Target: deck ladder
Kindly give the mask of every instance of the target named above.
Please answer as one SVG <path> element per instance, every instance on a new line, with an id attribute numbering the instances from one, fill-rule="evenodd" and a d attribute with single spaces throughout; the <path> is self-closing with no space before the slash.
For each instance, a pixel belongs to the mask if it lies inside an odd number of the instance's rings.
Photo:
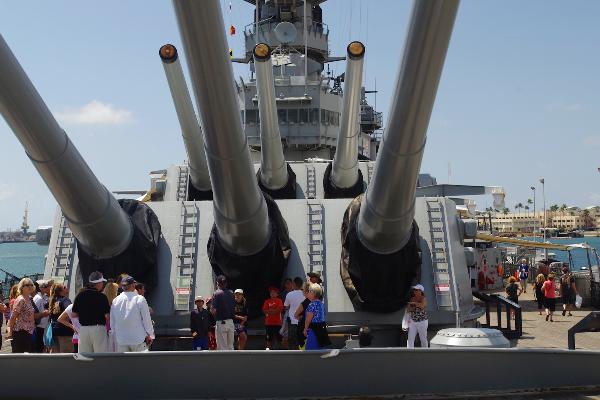
<path id="1" fill-rule="evenodd" d="M 197 249 L 198 239 L 199 215 L 199 209 L 194 202 L 186 204 L 186 202 L 181 202 L 181 217 L 179 241 L 179 251 L 177 257 L 177 271 L 175 301 L 175 311 L 189 311 L 192 307 L 194 295 L 196 268 Z"/>
<path id="2" fill-rule="evenodd" d="M 374 166 L 374 162 L 368 162 L 367 165 L 367 184 L 370 184 L 373 172 Z"/>
<path id="3" fill-rule="evenodd" d="M 310 164 L 306 164 L 307 175 L 306 198 L 311 199 L 315 199 L 316 197 L 316 173 L 314 165 Z"/>
<path id="4" fill-rule="evenodd" d="M 320 201 L 316 200 L 311 201 L 307 201 L 308 225 L 308 247 L 309 269 L 310 272 L 320 272 L 324 279 L 325 267 L 325 256 L 324 219 L 324 208 Z"/>
<path id="5" fill-rule="evenodd" d="M 63 282 L 65 286 L 69 287 L 71 278 L 74 257 L 76 246 L 76 240 L 69 227 L 66 219 L 61 211 L 59 227 L 54 253 L 54 257 L 52 262 L 51 277 L 58 282 Z"/>
<path id="6" fill-rule="evenodd" d="M 179 167 L 178 183 L 177 190 L 177 201 L 186 201 L 188 193 L 188 167 L 184 165 L 180 166 Z"/>
<path id="7" fill-rule="evenodd" d="M 432 259 L 434 288 L 438 310 L 443 309 L 452 309 L 452 284 L 450 280 L 450 275 L 448 257 L 448 247 L 446 235 L 445 222 L 443 206 L 438 199 L 426 199 L 428 217 L 428 221 L 431 235 L 431 249 Z"/>

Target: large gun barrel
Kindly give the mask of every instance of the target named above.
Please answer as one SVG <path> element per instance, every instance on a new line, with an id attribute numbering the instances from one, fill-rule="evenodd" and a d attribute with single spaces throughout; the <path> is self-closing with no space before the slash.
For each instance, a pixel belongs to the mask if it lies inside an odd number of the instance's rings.
<path id="1" fill-rule="evenodd" d="M 260 43 L 255 46 L 253 53 L 256 76 L 258 102 L 260 117 L 261 157 L 260 178 L 263 185 L 268 189 L 275 190 L 282 188 L 288 181 L 288 174 L 281 141 L 277 111 L 271 55 L 271 50 L 267 44 Z"/>
<path id="2" fill-rule="evenodd" d="M 195 189 L 201 191 L 211 191 L 211 185 L 204 148 L 201 129 L 194 111 L 193 104 L 186 83 L 176 47 L 171 44 L 164 44 L 159 51 L 159 55 L 162 61 L 166 76 L 181 128 L 184 141 L 188 157 L 188 161 L 190 180 Z"/>
<path id="3" fill-rule="evenodd" d="M 337 147 L 331 170 L 331 180 L 334 186 L 338 188 L 348 188 L 354 186 L 359 178 L 358 161 L 358 140 L 360 131 L 359 120 L 360 105 L 365 47 L 361 42 L 355 41 L 349 44 L 347 48 L 347 63 L 344 81 L 345 81 L 342 116 L 337 142 Z"/>
<path id="4" fill-rule="evenodd" d="M 133 231 L 131 222 L 114 197 L 98 180 L 68 137 L 60 127 L 36 90 L 2 36 L 0 34 L 0 111 L 24 148 L 27 154 L 59 204 L 73 233 L 86 252 L 97 258 L 109 258 L 120 254 L 127 248 L 131 240 Z"/>
<path id="5" fill-rule="evenodd" d="M 224 25 L 218 0 L 191 1 L 187 0 L 174 0 L 176 15 L 186 54 L 205 139 L 205 147 L 212 186 L 215 221 L 220 240 L 227 249 L 236 255 L 248 255 L 257 253 L 265 247 L 270 237 L 270 227 L 266 203 L 256 181 L 245 136 L 243 132 L 238 100 L 235 91 L 232 66 L 229 57 Z"/>
<path id="6" fill-rule="evenodd" d="M 411 227 L 413 222 L 416 184 L 426 140 L 426 134 L 458 7 L 460 0 L 422 0 L 415 2 L 389 116 L 389 120 L 377 159 L 372 179 L 363 199 L 358 220 L 358 232 L 360 240 L 369 250 L 381 254 L 389 254 L 402 249 L 411 236 Z"/>

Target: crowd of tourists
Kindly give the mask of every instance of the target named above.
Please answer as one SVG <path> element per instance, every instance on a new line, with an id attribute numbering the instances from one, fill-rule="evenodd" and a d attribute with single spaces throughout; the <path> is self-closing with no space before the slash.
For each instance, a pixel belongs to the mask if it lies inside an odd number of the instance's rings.
<path id="1" fill-rule="evenodd" d="M 8 304 L 0 303 L 0 309 L 6 322 L 6 340 L 10 342 L 13 353 L 57 353 L 134 352 L 147 351 L 154 339 L 154 331 L 151 316 L 152 311 L 144 297 L 144 285 L 135 281 L 133 277 L 122 273 L 115 281 L 108 282 L 100 271 L 90 273 L 88 283 L 82 288 L 71 303 L 67 287 L 60 283 L 56 283 L 50 280 L 41 280 L 34 282 L 29 278 L 24 278 L 10 289 Z"/>
<path id="2" fill-rule="evenodd" d="M 558 285 L 555 273 L 550 272 L 546 273 L 540 273 L 535 277 L 534 290 L 534 297 L 537 303 L 539 315 L 543 315 L 541 311 L 545 309 L 545 320 L 553 323 L 553 317 L 556 310 L 556 304 L 558 297 L 562 302 L 562 316 L 572 316 L 571 312 L 575 307 L 579 294 L 575 283 L 575 279 L 566 265 L 562 269 L 562 274 L 558 279 Z M 527 291 L 527 281 L 529 277 L 530 268 L 525 258 L 519 263 L 517 275 L 519 278 L 519 284 L 515 276 L 509 277 L 508 284 L 505 289 L 508 299 L 517 304 L 519 303 L 519 296 Z"/>
<path id="3" fill-rule="evenodd" d="M 87 283 L 71 301 L 68 288 L 64 284 L 46 280 L 33 281 L 29 278 L 24 278 L 11 288 L 8 304 L 0 303 L 0 310 L 6 322 L 6 341 L 10 343 L 13 353 L 71 353 L 138 352 L 148 351 L 155 338 L 152 317 L 153 311 L 144 297 L 145 287 L 131 276 L 122 273 L 115 281 L 105 279 L 100 271 L 90 273 Z M 306 283 L 301 277 L 285 280 L 282 287 L 270 287 L 262 305 L 262 322 L 253 322 L 252 329 L 265 332 L 265 349 L 314 350 L 332 348 L 326 325 L 326 310 L 323 300 L 324 290 L 320 273 L 307 273 Z M 226 277 L 221 275 L 216 278 L 217 289 L 210 297 L 196 296 L 194 300 L 195 307 L 190 314 L 190 329 L 193 350 L 245 350 L 248 342 L 249 309 L 243 288 L 229 289 Z M 424 286 L 420 284 L 412 287 L 403 325 L 408 332 L 407 346 L 412 348 L 418 335 L 422 347 L 428 347 L 427 335 L 428 319 Z"/>
<path id="4" fill-rule="evenodd" d="M 329 348 L 331 344 L 326 327 L 326 315 L 323 300 L 323 288 L 320 274 L 311 272 L 307 275 L 308 281 L 304 282 L 302 278 L 286 279 L 281 290 L 277 287 L 269 287 L 269 295 L 264 301 L 261 308 L 263 315 L 265 338 L 265 349 L 311 350 Z M 216 278 L 217 289 L 213 295 L 205 300 L 203 296 L 196 296 L 195 301 L 196 308 L 190 314 L 190 328 L 193 340 L 192 346 L 194 350 L 245 350 L 248 338 L 248 307 L 243 288 L 238 288 L 232 291 L 229 287 L 226 277 L 221 275 Z"/>

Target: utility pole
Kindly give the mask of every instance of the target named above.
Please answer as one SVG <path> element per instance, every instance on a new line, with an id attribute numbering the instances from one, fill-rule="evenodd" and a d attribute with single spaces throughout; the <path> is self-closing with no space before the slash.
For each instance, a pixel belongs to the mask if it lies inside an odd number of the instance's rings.
<path id="1" fill-rule="evenodd" d="M 539 180 L 542 185 L 543 202 L 544 230 L 543 237 L 543 241 L 546 242 L 547 228 L 546 206 L 545 199 L 545 180 L 544 178 L 540 178 L 540 180 Z M 548 258 L 548 250 L 546 249 L 544 251 L 546 261 Z"/>
<path id="2" fill-rule="evenodd" d="M 536 234 L 537 221 L 536 210 L 536 190 L 535 186 L 531 186 L 530 188 L 533 192 L 533 207 L 534 221 L 533 234 L 534 240 L 535 242 Z"/>

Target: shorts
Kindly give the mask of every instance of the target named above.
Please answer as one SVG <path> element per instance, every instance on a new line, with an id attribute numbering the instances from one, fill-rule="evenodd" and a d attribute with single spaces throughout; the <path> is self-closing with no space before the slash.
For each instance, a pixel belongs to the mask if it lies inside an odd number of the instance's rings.
<path id="1" fill-rule="evenodd" d="M 197 336 L 193 339 L 193 345 L 192 343 L 193 350 L 209 350 L 209 346 L 208 337 L 206 336 L 203 337 Z"/>
<path id="2" fill-rule="evenodd" d="M 264 328 L 266 328 L 266 340 L 270 342 L 271 342 L 279 337 L 279 330 L 281 329 L 281 325 L 272 326 L 268 325 Z"/>
<path id="3" fill-rule="evenodd" d="M 247 330 L 245 326 L 238 323 L 234 323 L 235 333 L 235 335 L 239 335 L 242 333 L 247 333 Z"/>
<path id="4" fill-rule="evenodd" d="M 514 303 L 516 304 L 520 304 L 519 303 L 518 297 L 512 298 L 513 297 L 508 297 L 508 301 L 509 300 Z"/>
<path id="5" fill-rule="evenodd" d="M 569 290 L 568 291 L 564 291 L 561 297 L 562 299 L 562 303 L 565 304 L 570 305 L 574 305 L 575 303 L 575 297 L 573 291 Z"/>
<path id="6" fill-rule="evenodd" d="M 555 311 L 556 299 L 554 298 L 545 298 L 545 306 L 548 310 L 553 311 Z"/>

